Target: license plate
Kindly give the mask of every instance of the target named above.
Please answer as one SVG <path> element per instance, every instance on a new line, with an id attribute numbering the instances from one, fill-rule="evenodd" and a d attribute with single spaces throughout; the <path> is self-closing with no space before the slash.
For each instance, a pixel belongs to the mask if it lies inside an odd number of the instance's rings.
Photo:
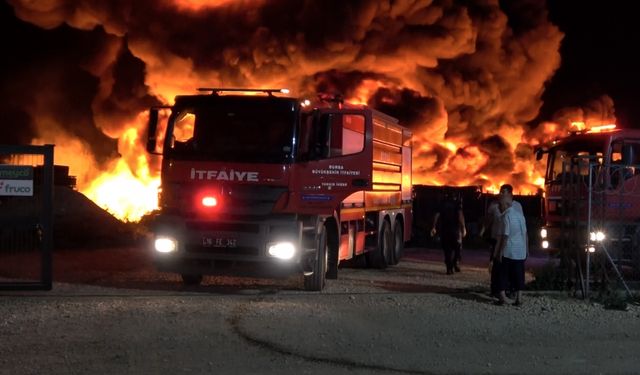
<path id="1" fill-rule="evenodd" d="M 203 237 L 202 241 L 202 245 L 205 247 L 231 248 L 237 247 L 237 239 L 227 238 L 221 238 Z"/>

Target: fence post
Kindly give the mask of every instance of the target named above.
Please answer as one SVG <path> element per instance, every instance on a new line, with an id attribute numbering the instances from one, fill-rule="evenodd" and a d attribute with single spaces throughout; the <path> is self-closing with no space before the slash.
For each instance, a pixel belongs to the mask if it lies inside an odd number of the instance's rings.
<path id="1" fill-rule="evenodd" d="M 43 146 L 44 160 L 44 166 L 42 183 L 42 197 L 43 205 L 41 215 L 41 220 L 43 228 L 43 243 L 42 279 L 46 290 L 51 290 L 53 274 L 52 266 L 53 236 L 53 190 L 54 180 L 53 176 L 54 154 L 54 145 L 48 144 Z"/>

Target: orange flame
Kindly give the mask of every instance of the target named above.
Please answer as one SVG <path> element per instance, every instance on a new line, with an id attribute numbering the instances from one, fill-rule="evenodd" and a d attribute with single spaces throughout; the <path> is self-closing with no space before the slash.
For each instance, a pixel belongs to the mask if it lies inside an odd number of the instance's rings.
<path id="1" fill-rule="evenodd" d="M 157 172 L 151 170 L 146 152 L 142 147 L 143 143 L 140 138 L 138 129 L 143 128 L 146 121 L 146 114 L 139 115 L 134 124 L 129 125 L 119 140 L 118 148 L 122 157 L 111 162 L 104 172 L 91 181 L 88 185 L 80 187 L 81 192 L 101 207 L 119 219 L 125 221 L 138 221 L 146 214 L 158 207 L 157 195 L 160 184 L 160 178 Z"/>
<path id="2" fill-rule="evenodd" d="M 103 173 L 90 184 L 83 192 L 87 197 L 119 219 L 125 221 L 138 221 L 146 214 L 158 207 L 157 192 L 160 185 L 160 181 L 159 177 L 141 176 L 136 176 L 123 159 L 119 159 L 110 165 L 107 172 Z M 148 172 L 148 169 L 143 171 Z"/>
<path id="3" fill-rule="evenodd" d="M 210 8 L 216 8 L 231 5 L 239 5 L 239 3 L 257 3 L 257 0 L 246 0 L 242 1 L 236 0 L 173 0 L 174 5 L 180 9 L 195 12 Z"/>

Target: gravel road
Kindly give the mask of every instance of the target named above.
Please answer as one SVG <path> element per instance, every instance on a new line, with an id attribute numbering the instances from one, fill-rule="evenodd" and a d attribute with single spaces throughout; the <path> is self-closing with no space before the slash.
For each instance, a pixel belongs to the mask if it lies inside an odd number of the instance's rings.
<path id="1" fill-rule="evenodd" d="M 409 249 L 407 257 L 397 266 L 383 271 L 343 267 L 338 280 L 329 280 L 325 291 L 317 293 L 302 292 L 298 287 L 300 280 L 266 281 L 208 278 L 201 287 L 182 287 L 175 276 L 155 272 L 137 248 L 57 254 L 54 290 L 47 292 L 0 292 L 0 374 L 9 374 L 317 374 L 449 374 L 527 374 L 640 373 L 640 306 L 630 305 L 626 311 L 606 310 L 600 304 L 573 299 L 560 292 L 526 292 L 523 307 L 493 305 L 486 293 L 488 277 L 481 258 L 466 257 L 463 272 L 448 277 L 434 254 L 422 249 Z M 112 256 L 128 262 L 108 261 Z M 90 263 L 78 267 L 81 258 Z"/>

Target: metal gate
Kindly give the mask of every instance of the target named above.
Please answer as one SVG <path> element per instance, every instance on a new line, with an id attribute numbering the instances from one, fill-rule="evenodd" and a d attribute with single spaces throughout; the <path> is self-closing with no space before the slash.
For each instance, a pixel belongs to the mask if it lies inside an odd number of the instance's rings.
<path id="1" fill-rule="evenodd" d="M 35 146 L 0 145 L 0 290 L 50 290 L 52 286 L 52 230 L 53 212 L 52 208 L 53 192 L 53 145 Z"/>
<path id="2" fill-rule="evenodd" d="M 561 254 L 565 263 L 575 270 L 576 287 L 580 288 L 583 297 L 589 297 L 591 285 L 598 287 L 601 291 L 606 288 L 615 289 L 623 287 L 627 294 L 632 295 L 625 279 L 640 280 L 640 201 L 640 165 L 624 164 L 604 164 L 595 156 L 573 156 L 563 162 L 561 198 L 558 202 L 564 219 L 562 223 Z M 571 278 L 572 271 L 567 277 Z"/>

